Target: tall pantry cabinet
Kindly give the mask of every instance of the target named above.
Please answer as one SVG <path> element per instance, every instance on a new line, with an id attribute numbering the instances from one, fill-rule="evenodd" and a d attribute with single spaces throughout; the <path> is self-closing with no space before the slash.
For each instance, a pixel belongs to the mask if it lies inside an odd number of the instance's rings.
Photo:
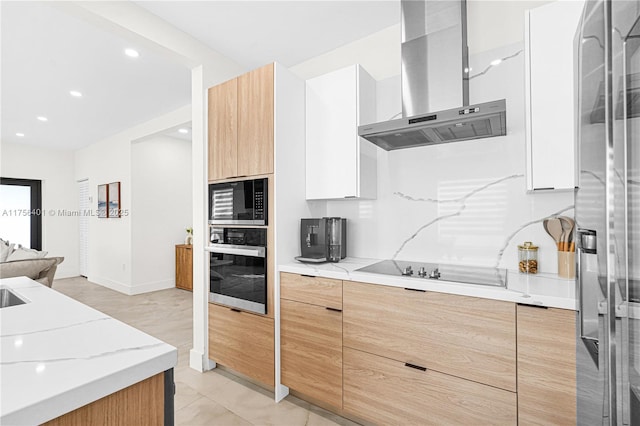
<path id="1" fill-rule="evenodd" d="M 209 180 L 214 180 L 268 174 L 273 174 L 274 118 L 274 64 L 270 64 L 208 89 L 209 129 L 209 146 L 208 163 Z"/>
<path id="2" fill-rule="evenodd" d="M 304 154 L 305 133 L 304 128 L 305 83 L 276 62 L 272 63 L 215 86 L 208 89 L 208 183 L 258 178 L 268 178 L 268 210 L 267 225 L 257 227 L 267 229 L 267 313 L 263 315 L 231 309 L 227 306 L 209 303 L 209 358 L 268 387 L 275 387 L 278 396 L 276 378 L 278 342 L 277 335 L 279 308 L 278 278 L 274 272 L 279 258 L 290 259 L 297 255 L 299 218 L 309 216 L 304 195 Z"/>

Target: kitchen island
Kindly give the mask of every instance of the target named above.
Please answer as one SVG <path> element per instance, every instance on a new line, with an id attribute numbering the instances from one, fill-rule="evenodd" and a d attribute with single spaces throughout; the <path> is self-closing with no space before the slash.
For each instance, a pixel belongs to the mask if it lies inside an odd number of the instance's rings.
<path id="1" fill-rule="evenodd" d="M 26 303 L 0 308 L 0 425 L 40 424 L 51 421 L 55 424 L 91 423 L 92 417 L 113 423 L 173 424 L 173 369 L 178 361 L 176 348 L 36 282 L 25 277 L 0 279 L 0 289 L 9 290 Z"/>

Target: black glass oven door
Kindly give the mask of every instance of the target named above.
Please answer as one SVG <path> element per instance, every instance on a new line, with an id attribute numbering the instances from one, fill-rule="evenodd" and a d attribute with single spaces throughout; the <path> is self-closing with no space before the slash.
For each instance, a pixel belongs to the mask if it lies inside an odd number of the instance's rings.
<path id="1" fill-rule="evenodd" d="M 266 314 L 266 298 L 267 294 L 266 275 L 266 249 L 262 247 L 223 245 L 225 247 L 211 247 L 210 264 L 210 301 L 245 310 L 262 314 Z"/>

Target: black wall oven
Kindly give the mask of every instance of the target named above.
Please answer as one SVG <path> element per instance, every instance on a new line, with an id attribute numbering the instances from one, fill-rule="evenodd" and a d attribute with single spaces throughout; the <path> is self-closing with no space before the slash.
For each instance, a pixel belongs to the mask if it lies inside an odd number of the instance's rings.
<path id="1" fill-rule="evenodd" d="M 210 253 L 210 292 L 209 301 L 244 310 L 262 314 L 267 314 L 267 267 L 266 244 L 266 229 L 240 228 L 211 228 L 211 236 L 210 243 L 207 249 Z"/>
<path id="2" fill-rule="evenodd" d="M 209 184 L 209 223 L 212 225 L 267 225 L 267 194 L 268 182 L 267 178 L 220 183 Z"/>

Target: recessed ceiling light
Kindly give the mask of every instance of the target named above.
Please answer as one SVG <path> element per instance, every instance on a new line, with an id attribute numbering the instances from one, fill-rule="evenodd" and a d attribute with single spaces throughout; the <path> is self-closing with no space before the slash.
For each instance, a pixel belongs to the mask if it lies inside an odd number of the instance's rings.
<path id="1" fill-rule="evenodd" d="M 26 135 L 23 133 L 17 132 L 19 133 L 14 134 L 18 137 L 23 137 Z"/>
<path id="2" fill-rule="evenodd" d="M 46 122 L 48 121 L 48 118 L 44 116 L 38 116 L 37 118 L 39 121 Z"/>
<path id="3" fill-rule="evenodd" d="M 82 97 L 82 93 L 80 92 L 75 90 L 71 90 L 69 93 L 71 96 L 76 97 Z"/>
<path id="4" fill-rule="evenodd" d="M 502 61 L 502 59 L 495 59 L 497 60 L 493 60 L 490 64 L 493 66 L 495 66 L 501 63 Z"/>
<path id="5" fill-rule="evenodd" d="M 186 134 L 189 133 L 188 129 L 184 128 L 180 128 L 179 130 L 178 128 L 178 132 L 182 134 Z"/>
<path id="6" fill-rule="evenodd" d="M 135 58 L 139 57 L 139 52 L 133 49 L 129 48 L 128 48 L 124 51 L 126 55 L 130 57 Z"/>

